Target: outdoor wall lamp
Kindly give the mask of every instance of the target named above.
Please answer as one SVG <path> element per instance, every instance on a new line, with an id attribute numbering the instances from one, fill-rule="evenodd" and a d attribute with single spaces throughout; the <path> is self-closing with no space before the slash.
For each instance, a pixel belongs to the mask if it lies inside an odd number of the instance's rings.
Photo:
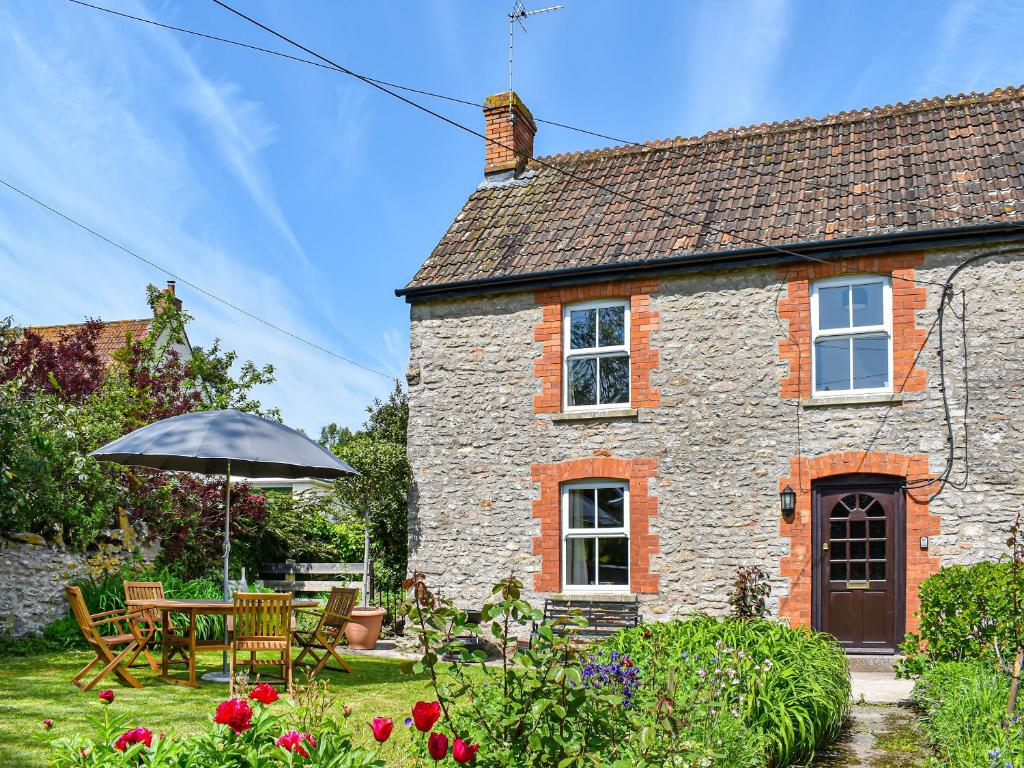
<path id="1" fill-rule="evenodd" d="M 796 492 L 788 485 L 780 493 L 780 503 L 782 515 L 788 517 L 795 513 L 796 497 Z"/>

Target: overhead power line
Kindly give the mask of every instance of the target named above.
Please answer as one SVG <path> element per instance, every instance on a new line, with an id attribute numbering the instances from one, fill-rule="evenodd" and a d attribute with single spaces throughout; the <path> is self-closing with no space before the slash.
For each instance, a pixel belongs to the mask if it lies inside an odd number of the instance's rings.
<path id="1" fill-rule="evenodd" d="M 714 225 L 629 195 L 605 184 L 593 181 L 581 174 L 541 158 L 531 157 L 533 163 L 626 201 L 649 209 L 671 218 L 675 218 L 701 227 L 705 227 L 721 235 L 761 247 L 774 252 L 838 268 L 847 273 L 874 274 L 869 272 L 770 244 L 764 241 L 724 230 Z M 355 72 L 240 11 L 221 0 L 211 0 L 216 4 L 274 36 L 308 54 L 418 110 L 457 129 L 482 139 L 486 142 L 514 152 L 514 147 L 492 138 L 481 132 L 413 100 L 368 77 Z M 892 275 L 892 279 L 918 284 L 942 285 L 932 281 Z"/>
<path id="2" fill-rule="evenodd" d="M 240 41 L 138 16 L 80 0 L 67 0 L 74 4 L 137 22 L 273 56 L 337 73 L 356 75 L 337 66 Z M 623 138 L 559 121 L 534 116 L 534 122 L 545 124 L 649 152 L 667 151 L 683 157 L 688 156 L 682 147 L 669 144 L 655 145 Z M 409 86 L 365 75 L 357 75 L 366 82 L 474 108 L 484 108 L 479 102 L 433 91 Z M 856 182 L 852 181 L 837 185 L 828 185 L 809 179 L 795 180 L 787 176 L 763 168 L 750 165 L 739 165 L 735 167 L 754 175 L 774 178 L 787 183 L 799 183 L 803 186 L 832 192 L 838 186 L 848 186 Z M 918 202 L 913 213 L 925 211 L 948 214 L 971 221 L 989 221 L 984 214 L 968 213 L 962 210 Z M 898 202 L 893 197 L 877 192 L 862 190 L 857 194 L 886 203 Z M 738 189 L 737 185 L 723 185 L 720 190 Z M 705 142 L 704 147 L 706 151 L 712 142 Z"/>
<path id="3" fill-rule="evenodd" d="M 213 300 L 234 310 L 257 322 L 323 353 L 362 369 L 389 379 L 395 379 L 393 375 L 376 369 L 344 356 L 261 317 L 245 309 L 152 261 L 50 205 L 4 179 L 0 176 L 0 184 L 59 217 L 119 250 L 157 270 Z"/>

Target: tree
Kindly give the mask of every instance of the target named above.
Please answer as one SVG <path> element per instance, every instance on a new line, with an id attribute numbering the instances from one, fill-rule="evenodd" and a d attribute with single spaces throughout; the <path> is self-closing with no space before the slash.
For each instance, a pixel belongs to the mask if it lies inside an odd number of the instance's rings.
<path id="1" fill-rule="evenodd" d="M 406 433 L 408 421 L 408 399 L 396 380 L 394 389 L 385 402 L 378 398 L 367 408 L 368 416 L 362 430 L 353 433 L 332 423 L 321 431 L 321 442 L 359 472 L 359 477 L 337 481 L 338 495 L 345 507 L 357 514 L 369 514 L 370 551 L 373 559 L 398 581 L 404 577 L 407 563 L 407 495 L 411 480 L 411 472 L 406 451 Z"/>

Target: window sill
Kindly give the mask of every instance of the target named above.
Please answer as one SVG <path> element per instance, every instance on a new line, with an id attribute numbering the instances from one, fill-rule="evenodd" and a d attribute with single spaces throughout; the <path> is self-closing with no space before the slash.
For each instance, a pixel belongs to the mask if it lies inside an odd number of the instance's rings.
<path id="1" fill-rule="evenodd" d="M 557 593 L 549 594 L 548 597 L 557 600 L 591 600 L 607 602 L 616 602 L 631 603 L 636 600 L 636 595 L 628 591 L 589 591 L 571 592 L 564 591 Z"/>
<path id="2" fill-rule="evenodd" d="M 575 411 L 568 411 L 552 414 L 550 418 L 554 422 L 562 422 L 585 421 L 607 419 L 615 419 L 636 418 L 639 413 L 639 409 L 633 408 L 615 408 L 613 409 L 587 410 Z"/>
<path id="3" fill-rule="evenodd" d="M 805 408 L 812 408 L 836 406 L 881 405 L 898 405 L 903 403 L 904 397 L 902 393 L 882 393 L 880 394 L 828 396 L 821 396 L 801 399 L 801 405 Z"/>

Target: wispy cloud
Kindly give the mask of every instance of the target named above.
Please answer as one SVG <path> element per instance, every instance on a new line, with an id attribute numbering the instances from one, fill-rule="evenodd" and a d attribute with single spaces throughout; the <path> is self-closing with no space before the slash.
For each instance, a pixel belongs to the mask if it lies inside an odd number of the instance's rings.
<path id="1" fill-rule="evenodd" d="M 126 29 L 90 12 L 72 13 L 55 5 L 26 2 L 0 5 L 0 103 L 0 174 L 137 252 L 278 324 L 339 352 L 351 352 L 348 342 L 316 319 L 309 296 L 297 293 L 294 271 L 281 269 L 262 233 L 274 232 L 297 253 L 301 250 L 276 200 L 263 155 L 274 138 L 274 127 L 257 101 L 232 82 L 207 78 L 170 33 Z M 0 317 L 12 313 L 20 323 L 68 322 L 92 315 L 108 319 L 145 316 L 145 283 L 162 283 L 165 276 L 5 190 L 0 190 Z M 351 366 L 257 324 L 225 306 L 180 285 L 180 291 L 196 321 L 190 332 L 195 343 L 206 345 L 218 336 L 244 359 L 274 363 L 279 381 L 263 395 L 267 404 L 280 406 L 287 420 L 314 433 L 328 420 L 358 426 L 366 403 L 389 389 L 389 380 Z M 236 180 L 252 204 L 224 205 L 220 174 Z M 353 354 L 399 375 L 403 367 L 400 354 L 379 353 L 379 358 L 358 351 Z M 261 217 L 271 225 L 252 232 L 233 230 L 225 214 Z M 229 173 L 218 173 L 211 164 L 222 163 Z"/>
<path id="2" fill-rule="evenodd" d="M 683 97 L 683 130 L 694 132 L 761 121 L 769 110 L 772 91 L 770 84 L 778 69 L 792 25 L 792 9 L 788 0 L 754 0 L 748 3 L 705 3 L 700 6 L 689 35 L 681 36 L 681 44 L 686 45 L 687 76 L 682 82 L 686 91 Z"/>
<path id="3" fill-rule="evenodd" d="M 959 0 L 948 7 L 939 22 L 933 45 L 929 46 L 930 59 L 919 87 L 920 93 L 929 94 L 974 90 L 985 87 L 986 75 L 997 61 L 1005 67 L 1007 54 L 1024 64 L 1019 38 L 1024 19 L 1024 7 L 1018 2 L 1009 1 L 981 3 L 977 0 Z M 1015 83 L 999 83 L 1010 86 Z"/>

